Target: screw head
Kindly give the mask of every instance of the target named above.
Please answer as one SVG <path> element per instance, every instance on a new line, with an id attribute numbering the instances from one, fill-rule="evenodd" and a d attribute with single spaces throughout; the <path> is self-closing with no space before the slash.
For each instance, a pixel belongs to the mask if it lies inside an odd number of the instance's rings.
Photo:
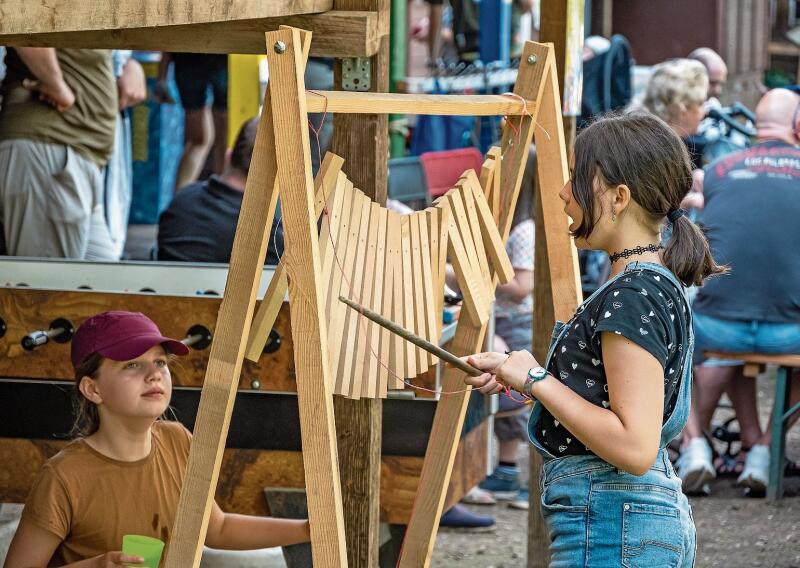
<path id="1" fill-rule="evenodd" d="M 260 389 L 260 381 L 257 379 L 253 379 L 251 382 L 251 388 L 256 390 Z"/>
<path id="2" fill-rule="evenodd" d="M 286 50 L 286 46 L 284 42 L 282 41 L 277 41 L 274 45 L 274 50 L 279 54 L 283 54 Z"/>
<path id="3" fill-rule="evenodd" d="M 537 62 L 537 58 L 536 55 L 532 54 L 528 56 L 526 60 L 528 64 L 534 64 Z"/>

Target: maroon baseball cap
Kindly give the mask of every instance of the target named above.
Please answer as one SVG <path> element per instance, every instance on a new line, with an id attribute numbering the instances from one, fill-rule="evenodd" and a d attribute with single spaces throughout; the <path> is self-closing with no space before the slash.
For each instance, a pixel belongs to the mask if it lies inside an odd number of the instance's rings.
<path id="1" fill-rule="evenodd" d="M 125 361 L 138 357 L 156 345 L 163 344 L 168 348 L 169 352 L 178 355 L 188 354 L 189 348 L 179 341 L 163 336 L 155 323 L 142 313 L 122 311 L 108 311 L 90 317 L 76 331 L 71 343 L 71 360 L 76 370 L 91 354 L 98 353 L 104 357 L 118 361 Z"/>

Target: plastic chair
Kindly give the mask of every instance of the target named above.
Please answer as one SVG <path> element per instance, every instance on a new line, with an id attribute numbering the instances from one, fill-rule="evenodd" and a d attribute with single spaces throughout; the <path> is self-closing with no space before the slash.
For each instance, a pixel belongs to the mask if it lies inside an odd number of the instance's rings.
<path id="1" fill-rule="evenodd" d="M 426 178 L 419 156 L 410 156 L 390 159 L 388 163 L 388 197 L 399 201 L 416 210 L 424 209 L 430 204 L 430 200 Z"/>
<path id="2" fill-rule="evenodd" d="M 451 150 L 423 153 L 420 157 L 426 180 L 429 194 L 433 199 L 445 193 L 454 186 L 464 172 L 469 169 L 473 169 L 479 175 L 483 161 L 483 156 L 477 148 L 470 147 Z"/>

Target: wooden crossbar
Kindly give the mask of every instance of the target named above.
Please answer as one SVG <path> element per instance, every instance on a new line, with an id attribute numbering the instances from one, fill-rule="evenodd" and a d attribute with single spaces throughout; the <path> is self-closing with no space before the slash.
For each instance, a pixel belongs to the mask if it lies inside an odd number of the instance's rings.
<path id="1" fill-rule="evenodd" d="M 389 114 L 473 116 L 536 115 L 536 102 L 509 95 L 430 95 L 337 91 L 306 91 L 306 103 L 309 113 Z"/>

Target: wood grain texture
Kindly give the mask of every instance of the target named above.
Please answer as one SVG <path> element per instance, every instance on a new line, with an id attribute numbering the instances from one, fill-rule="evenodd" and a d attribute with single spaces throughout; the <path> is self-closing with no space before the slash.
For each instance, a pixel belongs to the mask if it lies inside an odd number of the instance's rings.
<path id="1" fill-rule="evenodd" d="M 209 517 L 236 392 L 236 381 L 242 365 L 259 283 L 260 273 L 277 202 L 278 167 L 274 132 L 272 103 L 265 100 L 257 132 L 253 155 L 232 252 L 229 271 L 217 325 L 217 340 L 213 342 L 184 482 L 172 533 L 173 537 L 164 560 L 164 568 L 184 568 L 199 565 Z M 292 330 L 296 329 L 292 314 Z"/>
<path id="2" fill-rule="evenodd" d="M 275 320 L 280 306 L 284 301 L 288 285 L 285 269 L 285 265 L 281 262 L 277 268 L 275 274 L 253 319 L 248 340 L 245 357 L 252 361 L 257 360 L 265 345 Z M 327 196 L 333 192 L 343 162 L 342 158 L 328 151 L 324 158 L 315 180 L 315 213 L 317 217 L 321 215 Z"/>
<path id="3" fill-rule="evenodd" d="M 425 337 L 427 328 L 425 298 L 425 292 L 423 282 L 422 246 L 420 240 L 420 213 L 416 212 L 408 216 L 411 239 L 410 249 L 411 253 L 411 264 L 413 291 L 414 326 L 407 328 L 419 336 Z M 415 346 L 414 350 L 418 374 L 426 372 L 429 365 L 429 359 L 428 354 Z"/>
<path id="4" fill-rule="evenodd" d="M 22 34 L 75 31 L 103 30 L 107 31 L 130 28 L 156 28 L 164 26 L 245 20 L 257 18 L 272 18 L 329 11 L 333 6 L 333 0 L 271 0 L 267 2 L 253 2 L 246 0 L 218 0 L 212 3 L 194 0 L 117 0 L 113 3 L 99 0 L 3 0 L 0 4 L 0 34 Z"/>
<path id="5" fill-rule="evenodd" d="M 487 302 L 484 297 L 485 284 L 482 283 L 481 275 L 473 269 L 456 220 L 457 215 L 452 207 L 448 207 L 450 214 L 450 221 L 448 225 L 448 239 L 447 237 L 449 259 L 453 266 L 463 298 L 463 306 L 473 320 L 484 324 L 488 318 Z M 446 203 L 450 203 L 450 194 L 448 194 Z"/>
<path id="6" fill-rule="evenodd" d="M 507 284 L 514 278 L 514 269 L 509 258 L 502 239 L 500 235 L 491 210 L 478 181 L 473 176 L 468 179 L 464 188 L 471 191 L 479 222 L 481 234 L 485 250 L 492 263 L 493 271 L 497 273 L 500 283 Z"/>
<path id="7" fill-rule="evenodd" d="M 358 114 L 387 114 L 478 116 L 504 116 L 523 115 L 526 111 L 533 112 L 535 105 L 506 95 L 432 95 L 335 91 L 311 91 L 305 94 L 309 112 L 320 112 Z"/>
<path id="8" fill-rule="evenodd" d="M 194 297 L 100 292 L 88 290 L 73 290 L 67 291 L 41 290 L 27 288 L 0 288 L 0 316 L 6 321 L 7 331 L 0 341 L 0 376 L 50 380 L 75 380 L 70 360 L 70 343 L 49 343 L 33 351 L 25 351 L 20 344 L 21 337 L 32 331 L 49 327 L 49 323 L 56 318 L 65 318 L 77 326 L 93 315 L 107 310 L 139 311 L 152 318 L 166 336 L 182 339 L 192 325 L 198 324 L 207 327 L 216 338 L 218 315 L 222 301 L 221 297 L 201 296 Z M 273 328 L 281 335 L 280 348 L 271 354 L 261 353 L 257 362 L 245 361 L 237 380 L 239 389 L 251 389 L 254 380 L 258 381 L 262 390 L 285 392 L 295 392 L 293 349 L 288 302 L 281 305 Z M 212 349 L 192 350 L 172 367 L 173 383 L 180 386 L 202 386 Z"/>
<path id="9" fill-rule="evenodd" d="M 316 35 L 309 54 L 316 57 L 368 57 L 377 53 L 381 38 L 388 33 L 388 26 L 379 25 L 378 12 L 362 11 L 328 11 L 320 14 L 226 21 L 211 23 L 187 24 L 152 27 L 136 27 L 107 30 L 88 30 L 65 32 L 0 34 L 0 44 L 11 46 L 153 50 L 176 52 L 209 53 L 241 53 L 264 54 L 264 33 L 278 29 L 281 24 L 310 30 Z"/>
<path id="10" fill-rule="evenodd" d="M 402 240 L 402 217 L 397 213 L 390 211 L 388 229 L 387 244 L 394 253 L 391 257 L 393 280 L 393 303 L 392 320 L 398 322 L 405 322 L 404 302 L 405 298 L 403 291 Z M 406 350 L 405 342 L 395 336 L 392 342 L 392 350 L 390 358 L 391 367 L 395 377 L 393 389 L 402 389 L 404 385 L 403 379 L 409 377 L 411 373 L 407 366 L 408 360 L 405 354 Z"/>
<path id="11" fill-rule="evenodd" d="M 263 451 L 225 448 L 215 498 L 225 512 L 263 516 L 271 514 L 262 491 L 267 487 L 290 488 L 303 488 L 305 484 L 302 453 L 289 451 Z M 59 441 L 1 438 L 0 443 L 0 463 L 7 464 L 0 473 L 0 502 L 24 503 L 41 466 L 65 446 L 67 442 Z M 380 521 L 396 524 L 407 524 L 411 517 L 413 502 L 423 464 L 422 457 L 382 456 L 379 466 L 381 490 L 379 500 Z M 489 427 L 485 421 L 460 440 L 445 506 L 452 506 L 473 486 L 485 476 Z"/>
<path id="12" fill-rule="evenodd" d="M 281 40 L 286 46 L 285 52 L 279 55 L 271 48 L 267 50 L 270 79 L 269 99 L 273 114 L 273 130 L 276 141 L 280 140 L 275 149 L 278 165 L 277 180 L 282 191 L 281 204 L 285 231 L 292 327 L 296 343 L 295 359 L 308 506 L 312 537 L 312 550 L 315 566 L 347 566 L 347 559 L 332 396 L 328 386 L 332 383 L 327 346 L 327 325 L 323 316 L 325 303 L 320 281 L 321 267 L 314 201 L 305 100 L 300 94 L 304 91 L 304 67 L 300 29 L 282 29 L 267 33 L 267 47 Z"/>
<path id="13" fill-rule="evenodd" d="M 372 568 L 378 565 L 379 533 L 379 509 L 378 496 L 381 483 L 380 472 L 380 441 L 382 418 L 380 399 L 364 399 L 359 401 L 337 400 L 337 423 L 352 422 L 360 425 L 360 429 L 349 429 L 338 434 L 339 451 L 347 465 L 342 467 L 342 479 L 347 529 L 348 562 L 352 568 Z M 376 114 L 355 115 L 335 114 L 333 118 L 334 129 L 331 148 L 346 159 L 345 169 L 349 178 L 373 201 L 384 207 L 387 195 L 388 116 Z M 372 79 L 370 90 L 376 92 L 389 91 L 389 0 L 334 0 L 334 8 L 338 10 L 368 10 L 378 12 L 378 28 L 387 32 L 379 39 L 377 52 L 370 58 Z M 341 89 L 341 60 L 334 60 L 334 89 Z"/>

